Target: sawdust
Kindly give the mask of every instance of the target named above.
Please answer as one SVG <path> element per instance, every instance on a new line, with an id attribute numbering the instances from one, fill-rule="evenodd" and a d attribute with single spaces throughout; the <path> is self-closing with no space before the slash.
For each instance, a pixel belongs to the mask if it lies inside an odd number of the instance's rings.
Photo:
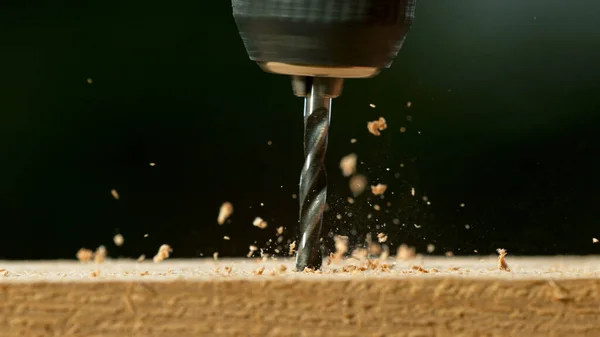
<path id="1" fill-rule="evenodd" d="M 94 254 L 94 261 L 96 264 L 100 264 L 104 262 L 106 258 L 107 254 L 107 251 L 105 247 L 103 246 L 99 246 L 96 250 Z"/>
<path id="2" fill-rule="evenodd" d="M 120 196 L 116 189 L 112 189 L 111 192 L 111 194 L 115 200 L 119 200 L 120 198 Z"/>
<path id="3" fill-rule="evenodd" d="M 159 247 L 158 253 L 154 256 L 153 260 L 156 264 L 157 263 L 161 262 L 166 259 L 169 258 L 171 251 L 172 253 L 172 249 L 168 244 L 164 244 Z"/>
<path id="4" fill-rule="evenodd" d="M 401 244 L 398 248 L 397 250 L 396 259 L 401 260 L 407 260 L 414 259 L 416 256 L 416 251 L 414 247 L 409 247 L 409 246 L 405 244 Z"/>
<path id="5" fill-rule="evenodd" d="M 367 125 L 368 131 L 372 134 L 376 136 L 380 136 L 381 134 L 380 130 L 381 131 L 386 130 L 387 126 L 385 118 L 381 117 L 379 117 L 379 119 L 374 121 L 368 122 Z"/>
<path id="6" fill-rule="evenodd" d="M 249 251 L 247 255 L 248 258 L 252 257 L 252 255 L 259 249 L 254 245 L 250 245 L 249 247 Z"/>
<path id="7" fill-rule="evenodd" d="M 347 236 L 335 235 L 334 237 L 335 249 L 335 253 L 331 255 L 330 256 L 332 262 L 337 263 L 341 260 L 348 251 L 348 238 Z"/>
<path id="8" fill-rule="evenodd" d="M 123 245 L 124 243 L 124 238 L 122 234 L 117 234 L 113 237 L 113 241 L 115 245 L 119 247 Z"/>
<path id="9" fill-rule="evenodd" d="M 233 211 L 233 205 L 229 202 L 224 202 L 221 206 L 219 212 L 217 220 L 218 225 L 223 225 L 230 216 L 232 215 Z"/>
<path id="10" fill-rule="evenodd" d="M 76 256 L 79 261 L 83 263 L 85 263 L 90 262 L 93 258 L 94 254 L 91 250 L 84 248 L 80 248 L 76 255 Z"/>
<path id="11" fill-rule="evenodd" d="M 373 186 L 372 184 L 371 189 L 371 190 L 373 194 L 377 196 L 380 195 L 384 194 L 387 189 L 387 185 L 379 183 L 379 184 Z"/>
<path id="12" fill-rule="evenodd" d="M 342 158 L 339 165 L 341 170 L 344 177 L 348 177 L 352 175 L 356 172 L 357 160 L 357 155 L 353 153 L 350 154 Z"/>
<path id="13" fill-rule="evenodd" d="M 506 250 L 504 249 L 497 249 L 498 255 L 499 253 L 498 260 L 498 270 L 502 270 L 505 271 L 510 272 L 510 268 L 508 266 L 505 258 L 507 254 Z"/>
<path id="14" fill-rule="evenodd" d="M 264 265 L 263 267 L 262 265 L 261 267 L 253 271 L 253 274 L 256 275 L 262 275 L 265 269 Z"/>
<path id="15" fill-rule="evenodd" d="M 367 185 L 367 179 L 364 175 L 358 174 L 353 176 L 349 179 L 349 185 L 350 189 L 354 196 L 355 197 L 356 197 L 363 193 Z"/>
<path id="16" fill-rule="evenodd" d="M 257 227 L 261 229 L 264 229 L 268 227 L 268 223 L 261 218 L 257 216 L 253 222 L 253 226 Z"/>

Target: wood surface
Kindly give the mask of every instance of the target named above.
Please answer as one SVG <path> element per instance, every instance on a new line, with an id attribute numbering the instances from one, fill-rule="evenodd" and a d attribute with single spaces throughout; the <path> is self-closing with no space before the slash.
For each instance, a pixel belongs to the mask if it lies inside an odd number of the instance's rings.
<path id="1" fill-rule="evenodd" d="M 108 260 L 101 264 L 84 264 L 74 261 L 44 261 L 40 262 L 0 261 L 0 336 L 112 336 L 405 336 L 600 336 L 600 257 L 557 257 L 521 258 L 508 255 L 507 260 L 510 272 L 497 270 L 497 257 L 455 257 L 447 258 L 421 257 L 405 261 L 388 260 L 386 265 L 353 260 L 324 267 L 321 274 L 308 272 L 293 272 L 293 261 L 280 259 L 192 260 L 166 260 L 160 263 L 125 260 Z"/>

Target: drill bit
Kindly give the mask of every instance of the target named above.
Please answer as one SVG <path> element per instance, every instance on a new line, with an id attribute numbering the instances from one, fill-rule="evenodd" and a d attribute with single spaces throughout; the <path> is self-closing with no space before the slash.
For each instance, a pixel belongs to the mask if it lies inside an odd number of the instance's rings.
<path id="1" fill-rule="evenodd" d="M 296 269 L 301 272 L 307 267 L 313 269 L 320 269 L 322 262 L 320 235 L 324 211 L 326 202 L 327 184 L 325 161 L 330 120 L 332 98 L 325 95 L 322 87 L 327 85 L 321 79 L 317 78 L 307 80 L 307 86 L 304 111 L 304 149 L 305 161 L 302 169 L 299 188 L 300 204 L 300 230 L 301 234 L 296 263 Z"/>

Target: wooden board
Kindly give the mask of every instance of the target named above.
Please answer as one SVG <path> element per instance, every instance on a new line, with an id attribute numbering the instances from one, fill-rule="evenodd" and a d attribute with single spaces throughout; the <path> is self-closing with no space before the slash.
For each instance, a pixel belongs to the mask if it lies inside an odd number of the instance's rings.
<path id="1" fill-rule="evenodd" d="M 293 272 L 293 261 L 244 259 L 230 260 L 166 260 L 161 263 L 109 260 L 99 265 L 65 261 L 24 262 L 0 261 L 0 336 L 179 336 L 515 336 L 600 336 L 600 257 L 517 258 L 508 256 L 507 261 L 512 272 L 498 271 L 496 257 L 438 258 L 419 258 L 407 261 L 389 261 L 391 269 L 373 263 L 368 270 L 359 270 L 365 263 L 350 259 L 343 264 L 357 266 L 356 270 L 344 273 L 340 265 L 325 266 L 322 274 Z M 264 266 L 261 276 L 255 272 Z"/>

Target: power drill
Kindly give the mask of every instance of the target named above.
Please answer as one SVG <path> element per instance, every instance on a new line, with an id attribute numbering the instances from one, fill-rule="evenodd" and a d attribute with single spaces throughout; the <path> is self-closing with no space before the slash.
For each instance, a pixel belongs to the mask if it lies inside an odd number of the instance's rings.
<path id="1" fill-rule="evenodd" d="M 344 78 L 366 78 L 376 76 L 381 69 L 389 67 L 399 51 L 414 19 L 415 0 L 232 0 L 233 16 L 250 59 L 256 62 L 266 72 L 291 76 L 294 95 L 305 98 L 304 117 L 304 136 L 305 162 L 302 168 L 299 189 L 300 213 L 299 220 L 301 236 L 297 250 L 296 269 L 303 272 L 305 268 L 320 269 L 323 260 L 320 235 L 324 210 L 326 202 L 327 184 L 324 160 L 326 152 L 331 110 L 331 100 L 341 95 Z"/>

